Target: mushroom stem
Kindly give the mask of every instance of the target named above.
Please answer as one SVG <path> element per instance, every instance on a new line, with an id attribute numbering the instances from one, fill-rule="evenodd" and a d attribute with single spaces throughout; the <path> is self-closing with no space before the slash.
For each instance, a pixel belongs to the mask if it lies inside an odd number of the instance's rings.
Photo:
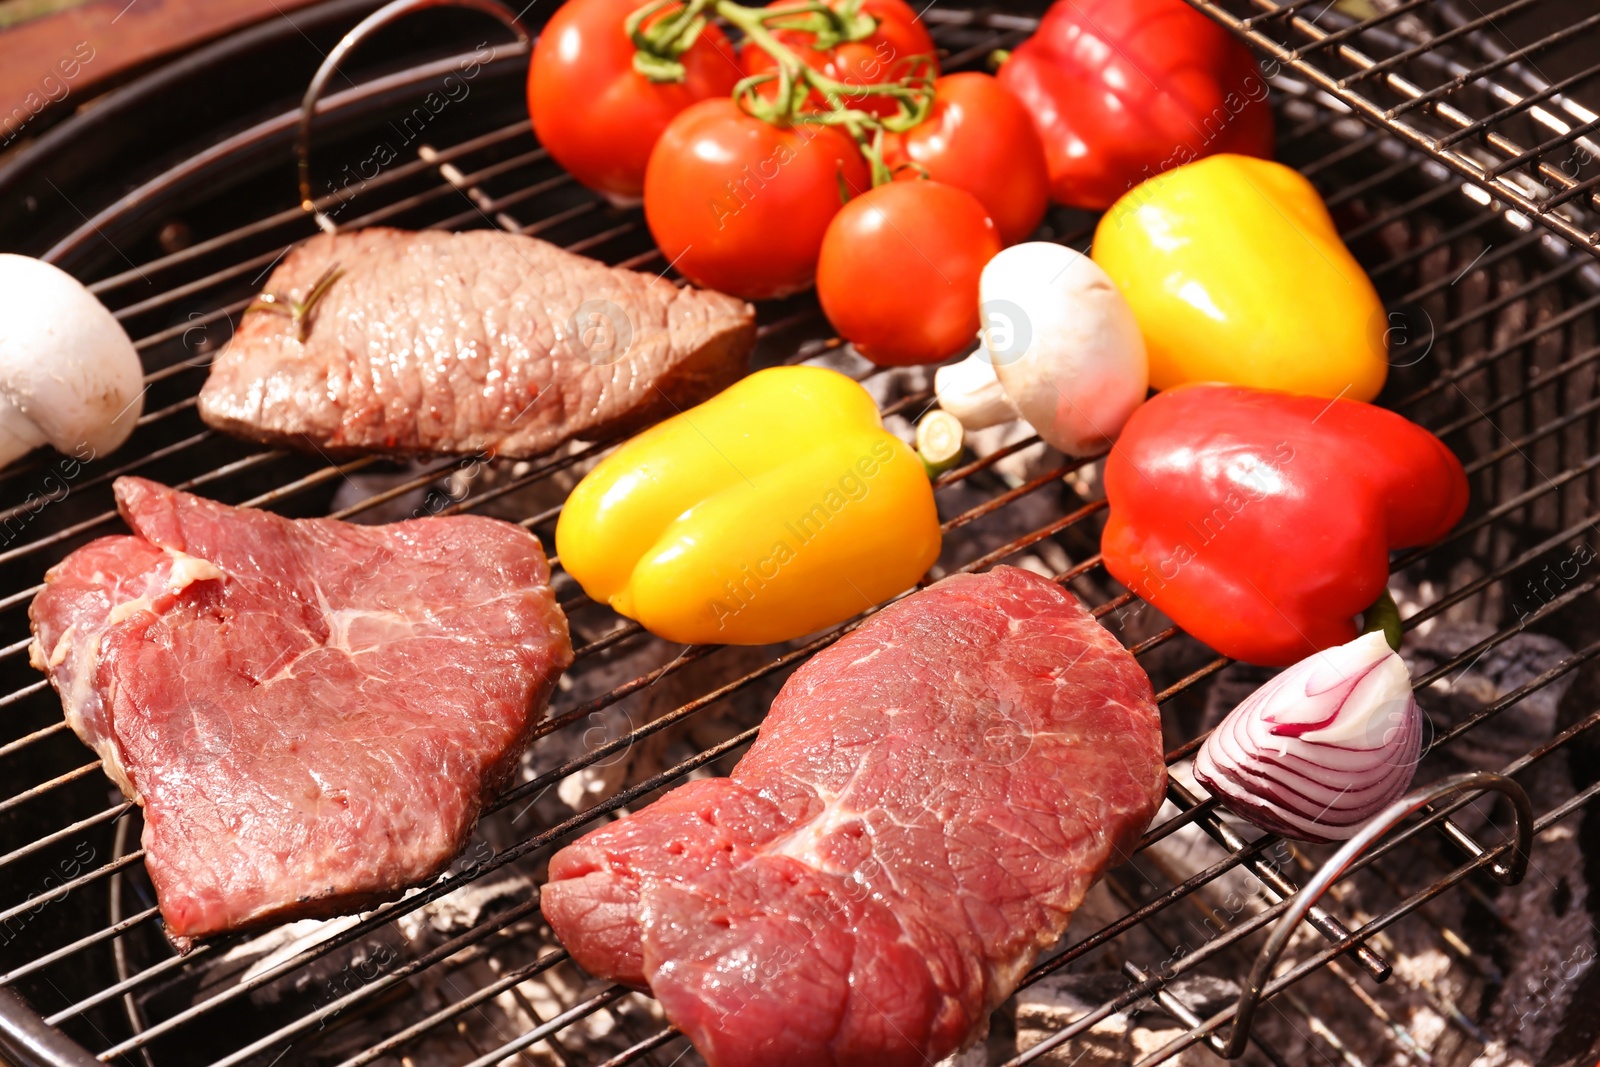
<path id="1" fill-rule="evenodd" d="M 941 408 L 958 418 L 966 430 L 978 430 L 1015 420 L 1020 416 L 1017 408 L 1001 384 L 992 365 L 981 350 L 960 363 L 938 369 L 935 375 L 936 394 Z"/>

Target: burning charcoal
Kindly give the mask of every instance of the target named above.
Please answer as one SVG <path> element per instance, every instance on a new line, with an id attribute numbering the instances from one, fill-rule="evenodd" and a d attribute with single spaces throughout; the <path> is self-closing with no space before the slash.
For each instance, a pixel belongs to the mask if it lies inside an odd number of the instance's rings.
<path id="1" fill-rule="evenodd" d="M 1128 989 L 1130 982 L 1119 973 L 1051 974 L 1017 993 L 1015 1014 L 1018 1052 L 1026 1051 Z M 1054 1067 L 1126 1064 L 1137 1058 L 1130 1039 L 1132 1023 L 1129 1013 L 1119 1011 L 1104 1018 L 1087 1030 L 1040 1057 L 1036 1062 Z"/>
<path id="2" fill-rule="evenodd" d="M 1278 669 L 1261 667 L 1237 662 L 1231 664 L 1220 672 L 1206 694 L 1206 705 L 1204 718 L 1201 726 L 1202 730 L 1211 730 L 1248 697 L 1278 673 Z"/>
<path id="3" fill-rule="evenodd" d="M 1129 1042 L 1133 1051 L 1130 1062 L 1155 1053 L 1186 1032 L 1183 1028 L 1152 1029 L 1144 1027 L 1134 1027 L 1129 1033 Z M 1197 1044 L 1180 1051 L 1177 1055 L 1163 1061 L 1164 1067 L 1212 1067 L 1218 1061 L 1203 1044 Z"/>
<path id="4" fill-rule="evenodd" d="M 1597 936 L 1590 912 L 1584 855 L 1573 825 L 1559 823 L 1536 839 L 1532 869 L 1523 884 L 1500 892 L 1496 903 L 1514 935 L 1503 939 L 1509 964 L 1502 993 L 1494 1002 L 1487 1029 L 1506 1046 L 1509 1064 L 1520 1052 L 1535 1064 L 1554 1064 L 1567 1057 L 1552 1054 L 1565 1032 L 1591 1030 L 1595 1016 L 1594 983 Z M 1565 778 L 1564 768 L 1554 763 L 1543 778 L 1552 794 L 1571 795 L 1571 783 L 1548 783 L 1555 774 Z"/>
<path id="5" fill-rule="evenodd" d="M 1240 986 L 1233 981 L 1209 976 L 1194 976 L 1176 981 L 1168 987 L 1169 992 L 1197 1018 L 1204 1019 L 1221 1010 L 1236 1004 L 1240 993 Z M 1143 1025 L 1134 1026 L 1129 1033 L 1129 1041 L 1134 1051 L 1132 1059 L 1140 1059 L 1158 1051 L 1187 1031 L 1187 1025 L 1164 1010 L 1159 1009 L 1139 1019 Z M 1183 1050 L 1164 1063 L 1176 1067 L 1211 1067 L 1217 1060 L 1203 1044 L 1195 1044 Z M 1154 1006 L 1158 1002 L 1145 1002 Z"/>
<path id="6" fill-rule="evenodd" d="M 979 1044 L 941 1060 L 935 1067 L 986 1067 L 989 1062 L 988 1051 L 984 1045 Z"/>
<path id="7" fill-rule="evenodd" d="M 1449 729 L 1572 656 L 1571 650 L 1555 637 L 1525 631 L 1511 637 L 1416 693 L 1435 730 Z M 1553 736 L 1558 705 L 1575 677 L 1570 673 L 1541 688 L 1468 731 L 1449 746 L 1451 757 L 1477 769 L 1497 770 Z M 1453 659 L 1495 633 L 1497 628 L 1484 623 L 1443 620 L 1425 633 L 1410 634 L 1401 652 L 1416 678 Z"/>
<path id="8" fill-rule="evenodd" d="M 1198 975 L 1180 979 L 1168 987 L 1171 994 L 1195 1015 L 1203 1019 L 1237 1003 L 1241 989 L 1237 982 L 1228 979 L 1205 975 Z"/>
<path id="9" fill-rule="evenodd" d="M 409 940 L 422 945 L 422 950 L 474 927 L 493 915 L 525 901 L 534 890 L 534 883 L 521 873 L 496 873 L 466 885 L 442 898 L 399 918 L 396 925 Z M 465 863 L 473 863 L 473 855 L 470 849 Z M 413 944 L 413 952 L 418 951 L 418 944 Z"/>
<path id="10" fill-rule="evenodd" d="M 525 875 L 511 872 L 479 880 L 401 917 L 395 924 L 380 928 L 296 970 L 292 982 L 268 982 L 252 993 L 253 1002 L 260 1005 L 307 999 L 302 1010 L 311 1010 L 343 997 L 385 973 L 400 960 L 424 952 L 500 912 L 526 901 L 534 885 Z M 220 982 L 245 981 L 352 928 L 366 916 L 358 914 L 325 921 L 307 920 L 289 923 L 231 948 L 212 964 L 203 991 Z M 472 848 L 451 868 L 457 873 L 472 862 L 477 850 Z"/>
<path id="11" fill-rule="evenodd" d="M 290 982 L 269 982 L 252 991 L 251 1002 L 258 1007 L 283 1003 L 299 1005 L 301 1011 L 320 1007 L 357 988 L 366 976 L 378 974 L 407 950 L 406 938 L 394 927 L 384 927 L 343 946 L 294 971 Z M 286 961 L 325 942 L 356 925 L 362 916 L 348 916 L 330 920 L 305 920 L 289 923 L 235 945 L 209 964 L 195 996 L 197 1002 L 215 990 L 261 975 Z"/>
<path id="12" fill-rule="evenodd" d="M 1016 487 L 1066 463 L 1066 456 L 1041 442 L 1025 448 L 994 463 L 991 468 L 1009 487 Z M 996 426 L 967 432 L 967 444 L 973 455 L 987 455 L 1035 436 L 1033 428 L 1021 419 Z M 1097 462 L 1081 467 L 1067 476 L 1067 481 L 1086 499 L 1096 499 L 1104 496 L 1098 477 L 1103 464 Z"/>
<path id="13" fill-rule="evenodd" d="M 757 724 L 789 672 L 784 670 L 759 678 L 675 725 L 600 755 L 594 762 L 513 807 L 520 813 L 533 804 L 533 814 L 517 815 L 515 828 L 525 833 L 531 821 L 550 826 L 605 799 Z M 524 757 L 522 780 L 535 778 L 576 759 L 587 757 L 694 699 L 769 664 L 777 653 L 770 649 L 729 647 L 682 665 L 640 693 L 586 715 L 582 721 L 538 739 Z M 612 660 L 588 662 L 586 670 L 567 674 L 555 706 L 556 715 L 609 692 L 616 686 L 670 663 L 682 655 L 682 647 L 638 641 L 619 646 Z"/>

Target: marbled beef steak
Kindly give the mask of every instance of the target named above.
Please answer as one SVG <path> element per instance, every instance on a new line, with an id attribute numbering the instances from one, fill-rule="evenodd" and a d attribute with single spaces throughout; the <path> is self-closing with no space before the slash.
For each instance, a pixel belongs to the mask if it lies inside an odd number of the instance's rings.
<path id="1" fill-rule="evenodd" d="M 234 338 L 217 358 L 199 398 L 200 415 L 210 426 L 238 436 L 332 453 L 457 454 L 484 452 L 522 458 L 545 452 L 570 439 L 596 440 L 631 432 L 707 399 L 745 373 L 756 336 L 751 306 L 722 294 L 678 286 L 649 274 L 614 268 L 533 238 L 492 231 L 449 233 L 373 228 L 313 238 L 292 250 L 270 275 L 265 291 L 271 301 L 246 313 Z M 295 303 L 311 307 L 296 318 Z"/>
<path id="2" fill-rule="evenodd" d="M 466 842 L 482 806 L 510 774 L 560 674 L 572 659 L 566 621 L 550 590 L 547 564 L 538 540 L 515 525 L 481 517 L 427 518 L 383 526 L 360 526 L 328 519 L 290 520 L 259 510 L 236 509 L 138 479 L 122 478 L 114 486 L 120 510 L 135 534 L 94 540 L 51 570 L 30 609 L 34 635 L 31 657 L 61 694 L 67 720 L 126 794 L 143 806 L 145 860 L 169 933 L 181 940 L 282 920 L 348 912 L 393 895 L 442 869 Z"/>
<path id="3" fill-rule="evenodd" d="M 729 778 L 694 781 L 554 855 L 542 911 L 575 960 L 594 974 L 650 989 L 713 1067 L 924 1067 L 985 1032 L 987 1020 L 1043 949 L 1058 940 L 1092 882 L 1131 848 L 1161 803 L 1166 781 L 1159 717 L 1149 680 L 1131 655 L 1059 586 L 1023 570 L 1001 567 L 981 575 L 951 577 L 891 606 L 795 673 L 775 701 L 756 742 Z"/>

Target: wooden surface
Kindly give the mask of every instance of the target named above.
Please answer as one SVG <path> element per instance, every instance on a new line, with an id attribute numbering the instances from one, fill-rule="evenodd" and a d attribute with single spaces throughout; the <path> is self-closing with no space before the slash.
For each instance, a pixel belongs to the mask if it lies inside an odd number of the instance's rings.
<path id="1" fill-rule="evenodd" d="M 49 109 L 76 106 L 100 84 L 170 54 L 179 52 L 234 29 L 270 18 L 292 17 L 288 13 L 315 0 L 0 0 L 0 89 L 0 150 L 27 136 L 37 116 Z"/>

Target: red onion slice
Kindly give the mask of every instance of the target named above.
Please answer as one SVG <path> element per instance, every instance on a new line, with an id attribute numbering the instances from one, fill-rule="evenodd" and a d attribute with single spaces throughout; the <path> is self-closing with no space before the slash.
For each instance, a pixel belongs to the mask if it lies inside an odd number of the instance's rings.
<path id="1" fill-rule="evenodd" d="M 1319 842 L 1345 840 L 1408 788 L 1420 758 L 1424 726 L 1403 660 L 1388 645 L 1382 633 L 1370 633 L 1342 646 L 1322 651 L 1283 671 L 1240 704 L 1209 736 L 1194 760 L 1194 776 L 1233 811 L 1264 829 L 1293 838 Z"/>

